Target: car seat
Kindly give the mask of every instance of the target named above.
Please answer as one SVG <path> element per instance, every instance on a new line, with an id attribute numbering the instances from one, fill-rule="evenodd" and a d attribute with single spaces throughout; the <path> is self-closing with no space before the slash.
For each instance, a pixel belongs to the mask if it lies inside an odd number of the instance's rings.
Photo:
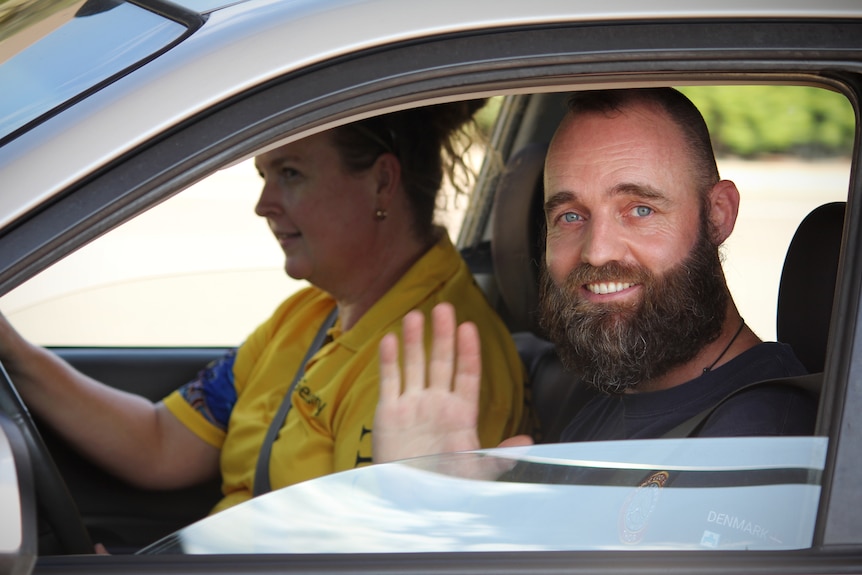
<path id="1" fill-rule="evenodd" d="M 799 225 L 788 248 L 779 285 L 777 308 L 777 339 L 791 346 L 799 359 L 810 373 L 818 373 L 824 371 L 828 335 L 839 265 L 839 260 L 846 202 L 832 202 L 820 206 L 811 211 Z"/>
<path id="2" fill-rule="evenodd" d="M 710 416 L 720 405 L 737 394 L 753 388 L 772 385 L 789 386 L 806 392 L 816 399 L 820 393 L 828 340 L 828 336 L 837 279 L 846 202 L 833 202 L 816 207 L 800 223 L 788 248 L 779 285 L 777 315 L 777 340 L 790 346 L 810 375 L 780 378 L 754 382 L 736 390 L 705 410 L 666 433 L 663 437 L 689 437 L 697 435 Z"/>

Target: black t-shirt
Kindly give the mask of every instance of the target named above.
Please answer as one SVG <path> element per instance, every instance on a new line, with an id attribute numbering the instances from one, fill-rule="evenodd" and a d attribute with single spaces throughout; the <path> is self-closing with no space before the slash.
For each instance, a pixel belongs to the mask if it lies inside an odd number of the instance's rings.
<path id="1" fill-rule="evenodd" d="M 561 442 L 659 438 L 678 425 L 716 404 L 733 391 L 754 382 L 768 379 L 804 375 L 806 371 L 789 346 L 779 343 L 761 343 L 721 366 L 681 385 L 661 391 L 597 397 L 587 403 L 563 432 Z M 729 399 L 714 411 L 698 434 L 703 437 L 793 435 L 809 435 L 813 433 L 818 403 L 809 393 L 787 386 L 763 386 L 744 391 Z"/>

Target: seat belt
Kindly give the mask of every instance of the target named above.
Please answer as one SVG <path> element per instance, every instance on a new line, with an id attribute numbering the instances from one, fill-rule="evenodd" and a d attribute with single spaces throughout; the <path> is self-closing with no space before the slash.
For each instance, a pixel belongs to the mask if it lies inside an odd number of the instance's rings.
<path id="1" fill-rule="evenodd" d="M 292 406 L 292 395 L 296 386 L 304 374 L 306 364 L 317 351 L 322 347 L 328 331 L 335 323 L 337 316 L 337 305 L 325 319 L 299 366 L 295 375 L 281 404 L 268 429 L 262 444 L 255 470 L 253 490 L 253 497 L 269 492 L 271 488 L 269 472 L 272 446 Z"/>
<path id="2" fill-rule="evenodd" d="M 683 438 L 696 436 L 713 412 L 731 398 L 743 392 L 756 387 L 777 386 L 787 386 L 806 391 L 818 397 L 822 386 L 823 372 L 799 376 L 778 378 L 753 382 L 737 389 L 725 396 L 715 404 L 680 424 L 661 436 L 661 438 Z"/>

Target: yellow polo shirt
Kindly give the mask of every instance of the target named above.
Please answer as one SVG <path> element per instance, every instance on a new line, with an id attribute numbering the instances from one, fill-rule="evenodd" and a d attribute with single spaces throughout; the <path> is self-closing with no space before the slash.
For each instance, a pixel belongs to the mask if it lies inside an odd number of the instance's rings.
<path id="1" fill-rule="evenodd" d="M 481 334 L 483 369 L 478 433 L 483 447 L 492 447 L 507 437 L 524 431 L 526 417 L 524 405 L 524 370 L 509 333 L 474 281 L 464 262 L 446 235 L 422 257 L 349 331 L 341 332 L 339 321 L 330 331 L 332 340 L 321 348 L 310 361 L 292 396 L 293 406 L 273 446 L 270 464 L 270 484 L 275 489 L 319 476 L 368 464 L 373 460 L 371 436 L 379 386 L 378 344 L 387 332 L 401 333 L 401 317 L 414 308 L 428 313 L 438 302 L 452 302 L 459 322 L 473 321 Z M 335 302 L 328 294 L 312 286 L 293 295 L 230 356 L 163 400 L 171 412 L 201 439 L 220 449 L 224 499 L 214 508 L 213 513 L 251 498 L 258 453 L 265 434 L 308 348 Z"/>

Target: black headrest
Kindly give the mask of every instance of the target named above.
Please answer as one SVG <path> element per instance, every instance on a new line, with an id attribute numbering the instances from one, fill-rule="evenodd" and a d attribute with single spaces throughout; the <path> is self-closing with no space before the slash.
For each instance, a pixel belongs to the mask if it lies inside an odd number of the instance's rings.
<path id="1" fill-rule="evenodd" d="M 505 306 L 510 330 L 540 333 L 537 316 L 539 267 L 542 263 L 544 218 L 542 181 L 544 162 L 547 146 L 540 144 L 531 144 L 524 147 L 510 158 L 499 180 L 492 213 L 492 238 L 491 250 L 497 286 Z"/>
<path id="2" fill-rule="evenodd" d="M 779 286 L 777 316 L 777 339 L 791 346 L 800 360 L 810 373 L 822 372 L 824 368 L 828 333 L 836 284 L 846 202 L 833 202 L 816 207 L 800 224 L 791 242 L 786 256 Z"/>

